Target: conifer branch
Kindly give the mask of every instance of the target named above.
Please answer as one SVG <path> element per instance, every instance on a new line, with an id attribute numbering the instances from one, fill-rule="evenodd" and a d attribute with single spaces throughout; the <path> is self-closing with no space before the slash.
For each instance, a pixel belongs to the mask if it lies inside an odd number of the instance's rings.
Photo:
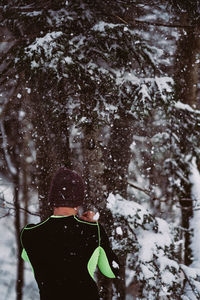
<path id="1" fill-rule="evenodd" d="M 193 28 L 196 26 L 192 25 L 187 25 L 171 24 L 167 24 L 155 22 L 144 21 L 140 20 L 134 19 L 132 23 L 131 21 L 130 23 L 125 20 L 121 17 L 117 15 L 112 15 L 114 16 L 125 24 L 128 25 L 134 25 L 135 23 L 144 24 L 151 26 L 167 27 L 172 28 Z"/>

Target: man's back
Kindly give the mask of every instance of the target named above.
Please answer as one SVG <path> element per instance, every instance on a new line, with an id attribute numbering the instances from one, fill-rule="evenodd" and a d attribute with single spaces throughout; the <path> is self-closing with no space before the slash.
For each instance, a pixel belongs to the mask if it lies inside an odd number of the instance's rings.
<path id="1" fill-rule="evenodd" d="M 93 278 L 93 274 L 101 252 L 108 261 L 105 269 L 101 262 L 100 267 L 105 275 L 114 279 L 116 268 L 116 262 L 117 258 L 109 247 L 107 238 L 101 225 L 94 222 L 85 222 L 73 215 L 69 216 L 52 216 L 45 221 L 36 225 L 29 225 L 24 228 L 21 234 L 21 241 L 24 249 L 22 257 L 31 263 L 40 292 L 41 300 L 79 299 L 84 298 L 94 300 L 99 299 L 97 287 Z M 115 262 L 113 269 L 113 261 Z"/>

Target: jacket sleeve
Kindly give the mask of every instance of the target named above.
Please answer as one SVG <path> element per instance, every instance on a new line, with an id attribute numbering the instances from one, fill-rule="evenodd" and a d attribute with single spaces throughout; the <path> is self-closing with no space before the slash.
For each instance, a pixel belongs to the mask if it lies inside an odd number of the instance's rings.
<path id="1" fill-rule="evenodd" d="M 118 258 L 117 257 L 111 248 L 110 245 L 108 237 L 102 225 L 99 224 L 99 228 L 100 234 L 99 235 L 100 241 L 100 248 L 98 262 L 98 266 L 102 274 L 110 278 L 115 278 L 119 276 L 119 267 L 120 267 Z"/>
<path id="2" fill-rule="evenodd" d="M 20 248 L 21 252 L 21 257 L 24 261 L 29 262 L 32 272 L 34 273 L 34 270 L 30 261 L 27 253 L 23 243 L 24 233 L 24 231 L 26 227 L 30 227 L 30 226 L 35 224 L 31 224 L 26 226 L 21 230 L 20 235 L 20 242 L 21 250 Z"/>
<path id="3" fill-rule="evenodd" d="M 23 244 L 23 233 L 26 226 L 23 228 L 22 229 L 20 233 L 20 246 L 21 258 L 25 260 L 26 262 L 27 260 L 27 259 L 24 254 L 25 254 L 26 251 Z"/>

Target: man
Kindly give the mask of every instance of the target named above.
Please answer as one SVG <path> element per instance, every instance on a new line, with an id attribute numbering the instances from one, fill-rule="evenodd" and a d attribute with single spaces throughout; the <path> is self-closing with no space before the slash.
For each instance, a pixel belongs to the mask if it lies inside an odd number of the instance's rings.
<path id="1" fill-rule="evenodd" d="M 41 300 L 63 300 L 67 299 L 78 300 L 82 299 L 93 300 L 98 300 L 99 296 L 97 286 L 95 282 L 94 273 L 97 265 L 102 273 L 109 278 L 114 278 L 118 276 L 119 268 L 119 263 L 116 256 L 110 247 L 108 238 L 102 225 L 93 220 L 94 213 L 90 211 L 83 214 L 82 219 L 77 216 L 79 208 L 83 204 L 84 196 L 84 185 L 82 179 L 77 173 L 62 166 L 56 173 L 51 183 L 49 195 L 49 204 L 54 210 L 54 214 L 44 221 L 38 224 L 30 224 L 23 228 L 21 235 L 21 243 L 23 248 L 22 257 L 25 261 L 29 261 L 39 288 Z"/>

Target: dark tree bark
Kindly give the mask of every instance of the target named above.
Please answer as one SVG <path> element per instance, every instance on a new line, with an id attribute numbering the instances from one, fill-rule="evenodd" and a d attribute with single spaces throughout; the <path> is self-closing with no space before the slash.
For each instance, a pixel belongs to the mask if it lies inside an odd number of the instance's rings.
<path id="1" fill-rule="evenodd" d="M 133 135 L 131 123 L 133 122 L 132 118 L 121 113 L 119 119 L 114 119 L 113 125 L 111 129 L 109 142 L 107 147 L 106 168 L 104 178 L 104 183 L 107 187 L 107 191 L 108 193 L 112 192 L 116 194 L 119 193 L 122 197 L 127 198 L 128 172 L 128 168 L 130 161 L 131 154 L 130 151 L 130 146 L 132 142 L 132 135 Z M 103 278 L 101 286 L 104 286 L 103 292 L 107 295 L 105 299 L 108 300 L 112 299 L 112 294 L 113 292 L 110 287 L 110 293 L 107 293 L 108 288 L 114 284 L 115 288 L 120 300 L 125 299 L 126 292 L 125 279 L 126 255 L 124 255 L 119 257 L 121 267 L 119 277 L 120 275 L 120 280 L 115 280 L 108 282 Z M 113 222 L 112 217 L 109 217 L 109 228 L 107 228 L 110 235 Z M 105 214 L 102 218 L 102 220 L 107 217 Z"/>
<path id="2" fill-rule="evenodd" d="M 14 197 L 15 217 L 15 230 L 16 234 L 17 254 L 17 268 L 16 287 L 16 300 L 22 300 L 23 294 L 24 274 L 24 262 L 21 258 L 21 251 L 22 249 L 20 241 L 20 235 L 21 225 L 22 225 L 19 207 L 19 172 L 18 172 L 14 179 Z"/>
<path id="3" fill-rule="evenodd" d="M 199 71 L 199 64 L 197 59 L 200 49 L 200 43 L 199 30 L 190 30 L 186 30 L 186 34 L 181 36 L 180 40 L 178 41 L 177 50 L 177 54 L 175 63 L 177 70 L 176 74 L 175 74 L 178 97 L 183 103 L 188 104 L 192 106 L 200 106 L 197 102 L 198 91 Z"/>
<path id="4" fill-rule="evenodd" d="M 184 262 L 188 267 L 192 262 L 192 251 L 190 246 L 191 244 L 192 233 L 190 230 L 190 221 L 193 215 L 193 206 L 192 208 L 193 203 L 192 199 L 191 199 L 184 198 L 180 200 L 180 202 L 182 209 L 182 226 L 185 230 L 184 237 Z"/>
<path id="5" fill-rule="evenodd" d="M 187 27 L 179 40 L 177 46 L 175 62 L 175 72 L 176 92 L 176 96 L 178 100 L 195 108 L 199 107 L 198 98 L 199 64 L 197 59 L 200 49 L 200 43 L 199 26 L 195 26 L 191 29 Z M 191 238 L 190 225 L 190 220 L 193 215 L 193 203 L 191 199 L 191 187 L 186 187 L 187 194 L 181 196 L 184 198 L 179 200 L 182 210 L 182 226 L 185 230 L 184 239 L 185 237 L 184 244 L 184 260 L 186 265 L 190 265 L 192 262 Z M 195 12 L 190 10 L 190 4 L 185 2 L 184 5 L 186 10 L 185 15 L 180 17 L 180 21 L 185 24 L 189 24 L 194 21 L 191 14 Z M 184 144 L 185 142 L 183 138 L 181 147 L 184 151 L 185 146 Z"/>
<path id="6" fill-rule="evenodd" d="M 128 168 L 130 161 L 131 154 L 130 151 L 130 146 L 132 142 L 132 135 L 133 135 L 131 122 L 133 122 L 131 117 L 127 116 L 122 113 L 119 119 L 118 118 L 114 120 L 110 135 L 110 140 L 108 145 L 107 158 L 106 157 L 107 164 L 105 174 L 105 183 L 107 186 L 108 193 L 109 192 L 119 193 L 122 197 L 127 198 L 128 173 Z"/>
<path id="7" fill-rule="evenodd" d="M 103 159 L 103 154 L 101 144 L 103 140 L 102 127 L 97 127 L 92 124 L 86 126 L 83 130 L 84 134 L 83 147 L 83 153 L 84 161 L 83 159 L 84 176 L 86 184 L 86 200 L 85 202 L 86 206 L 89 204 L 96 206 L 98 208 L 102 203 L 105 199 L 103 184 L 103 180 L 102 176 L 104 172 L 105 165 Z"/>
<path id="8" fill-rule="evenodd" d="M 52 210 L 48 204 L 48 195 L 51 179 L 57 169 L 63 165 L 71 168 L 71 151 L 69 145 L 69 125 L 67 113 L 65 112 L 64 108 L 60 110 L 56 108 L 63 106 L 59 99 L 64 95 L 60 95 L 59 89 L 63 90 L 62 87 L 56 85 L 52 89 L 49 96 L 45 94 L 49 87 L 49 82 L 51 82 L 52 78 L 45 78 L 45 74 L 33 83 L 32 88 L 33 92 L 30 97 L 28 106 L 30 119 L 33 125 L 33 137 L 35 142 L 36 154 L 36 169 L 37 185 L 39 201 L 39 207 L 41 219 L 44 220 L 52 214 Z"/>

